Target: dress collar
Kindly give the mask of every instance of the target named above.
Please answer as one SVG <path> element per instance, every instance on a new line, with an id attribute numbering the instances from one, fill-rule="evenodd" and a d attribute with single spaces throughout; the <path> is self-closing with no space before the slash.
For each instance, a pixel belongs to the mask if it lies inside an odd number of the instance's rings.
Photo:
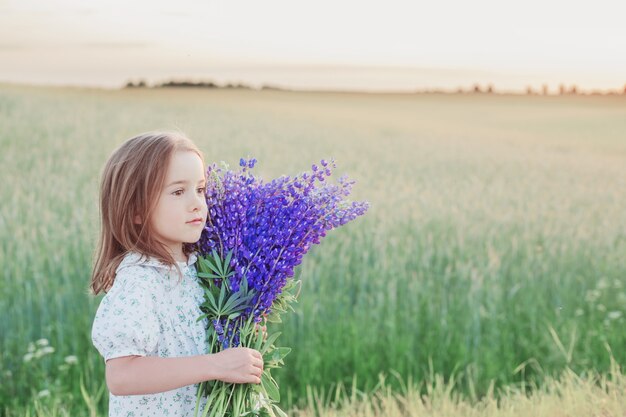
<path id="1" fill-rule="evenodd" d="M 129 266 L 134 265 L 150 266 L 169 270 L 173 266 L 168 265 L 153 257 L 133 251 L 128 251 L 117 268 L 116 273 L 122 269 Z M 188 255 L 188 262 L 176 262 L 180 268 L 193 265 L 197 260 L 197 252 L 193 252 Z"/>

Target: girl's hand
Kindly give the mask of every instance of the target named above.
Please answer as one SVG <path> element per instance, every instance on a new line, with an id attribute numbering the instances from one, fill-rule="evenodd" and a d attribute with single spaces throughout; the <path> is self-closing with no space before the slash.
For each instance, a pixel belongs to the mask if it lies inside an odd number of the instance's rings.
<path id="1" fill-rule="evenodd" d="M 226 349 L 218 353 L 207 355 L 210 363 L 209 379 L 214 379 L 223 381 L 229 383 L 260 383 L 263 370 L 263 359 L 261 353 L 256 350 L 244 347 L 235 347 Z"/>

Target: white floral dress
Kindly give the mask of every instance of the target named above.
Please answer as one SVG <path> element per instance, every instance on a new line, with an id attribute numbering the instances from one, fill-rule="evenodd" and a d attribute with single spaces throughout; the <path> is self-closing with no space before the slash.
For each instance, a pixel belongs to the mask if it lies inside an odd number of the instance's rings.
<path id="1" fill-rule="evenodd" d="M 190 254 L 187 263 L 177 262 L 184 276 L 181 281 L 176 270 L 151 257 L 146 257 L 134 252 L 128 252 L 116 270 L 116 277 L 110 290 L 102 299 L 95 316 L 92 329 L 92 342 L 105 360 L 130 355 L 168 357 L 190 356 L 209 353 L 205 342 L 207 319 L 196 321 L 201 314 L 199 307 L 203 300 L 203 291 L 199 283 L 194 263 L 198 259 L 195 253 Z M 172 416 L 193 416 L 195 408 L 197 384 L 157 394 L 120 396 L 109 394 L 109 417 Z"/>

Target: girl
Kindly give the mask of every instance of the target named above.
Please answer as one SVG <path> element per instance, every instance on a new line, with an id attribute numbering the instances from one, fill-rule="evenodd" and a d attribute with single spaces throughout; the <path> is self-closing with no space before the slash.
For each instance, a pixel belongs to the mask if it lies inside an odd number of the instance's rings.
<path id="1" fill-rule="evenodd" d="M 189 251 L 187 243 L 194 243 L 199 239 L 207 217 L 205 194 L 205 173 L 203 156 L 194 143 L 179 132 L 150 132 L 129 139 L 113 152 L 103 170 L 100 193 L 101 231 L 90 285 L 94 294 L 106 292 L 97 310 L 92 329 L 92 342 L 105 360 L 106 382 L 109 389 L 109 416 L 192 416 L 196 405 L 196 384 L 208 380 L 220 380 L 233 383 L 259 383 L 263 368 L 262 356 L 257 350 L 240 347 L 227 349 L 216 354 L 207 354 L 205 331 L 208 319 L 197 322 L 204 293 L 199 285 L 195 265 L 197 255 Z"/>

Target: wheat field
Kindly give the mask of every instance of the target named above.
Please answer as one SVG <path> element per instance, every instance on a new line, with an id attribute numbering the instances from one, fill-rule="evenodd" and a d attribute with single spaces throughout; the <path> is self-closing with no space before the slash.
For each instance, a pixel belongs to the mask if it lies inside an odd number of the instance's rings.
<path id="1" fill-rule="evenodd" d="M 336 178 L 343 173 L 357 181 L 351 198 L 371 202 L 367 215 L 331 233 L 306 256 L 297 276 L 303 284 L 296 310 L 280 326 L 280 344 L 293 349 L 278 377 L 283 405 L 298 416 L 517 415 L 624 415 L 626 399 L 622 370 L 626 359 L 626 97 L 620 97 L 329 93 L 202 89 L 142 89 L 108 90 L 0 85 L 0 245 L 0 309 L 6 318 L 0 322 L 0 413 L 9 416 L 40 415 L 105 415 L 107 402 L 103 361 L 90 343 L 90 325 L 100 298 L 87 293 L 92 255 L 98 232 L 97 181 L 106 158 L 124 139 L 147 130 L 180 128 L 200 146 L 207 160 L 237 165 L 240 157 L 256 157 L 256 174 L 267 178 L 304 171 L 323 158 L 337 160 Z"/>

